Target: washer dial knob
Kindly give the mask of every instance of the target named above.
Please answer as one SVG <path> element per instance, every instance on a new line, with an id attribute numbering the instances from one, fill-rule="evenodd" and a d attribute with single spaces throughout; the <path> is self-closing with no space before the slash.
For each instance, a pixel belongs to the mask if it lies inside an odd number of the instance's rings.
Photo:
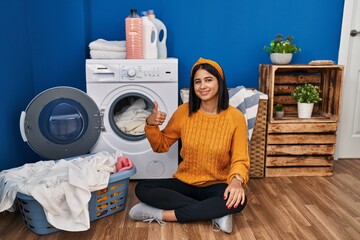
<path id="1" fill-rule="evenodd" d="M 136 74 L 136 70 L 133 68 L 129 68 L 127 71 L 127 75 L 130 77 L 134 77 Z"/>

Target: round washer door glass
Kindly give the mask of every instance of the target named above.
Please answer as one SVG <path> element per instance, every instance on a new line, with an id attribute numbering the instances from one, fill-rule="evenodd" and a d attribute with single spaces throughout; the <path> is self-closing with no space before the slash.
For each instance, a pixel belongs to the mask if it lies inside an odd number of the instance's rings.
<path id="1" fill-rule="evenodd" d="M 99 137 L 101 130 L 101 118 L 99 110 L 95 102 L 84 92 L 75 88 L 67 87 L 55 87 L 47 90 L 39 94 L 30 102 L 25 111 L 25 117 L 24 122 L 21 126 L 25 134 L 29 145 L 36 153 L 48 159 L 60 159 L 88 153 Z"/>

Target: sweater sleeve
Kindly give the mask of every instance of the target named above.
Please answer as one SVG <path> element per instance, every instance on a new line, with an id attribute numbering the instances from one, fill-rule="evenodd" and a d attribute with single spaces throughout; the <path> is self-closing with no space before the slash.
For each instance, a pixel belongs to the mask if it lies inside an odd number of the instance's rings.
<path id="1" fill-rule="evenodd" d="M 228 184 L 236 174 L 240 174 L 244 180 L 244 184 L 248 183 L 249 177 L 250 160 L 248 150 L 248 145 L 247 128 L 245 118 L 243 114 L 239 110 L 234 120 L 236 126 L 232 141 L 231 148 L 231 163 L 229 175 L 227 180 Z"/>
<path id="2" fill-rule="evenodd" d="M 145 125 L 145 130 L 146 136 L 153 150 L 153 151 L 161 153 L 162 152 L 167 152 L 173 143 L 175 143 L 180 137 L 182 124 L 187 116 L 188 112 L 188 105 L 187 103 L 180 106 L 173 114 L 170 119 L 168 123 L 161 132 L 159 126 L 153 126 Z"/>

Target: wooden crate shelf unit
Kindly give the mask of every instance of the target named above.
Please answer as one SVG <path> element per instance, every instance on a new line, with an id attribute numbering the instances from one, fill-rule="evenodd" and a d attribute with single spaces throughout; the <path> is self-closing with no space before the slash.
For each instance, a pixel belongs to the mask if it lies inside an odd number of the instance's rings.
<path id="1" fill-rule="evenodd" d="M 265 177 L 288 176 L 332 176 L 333 156 L 335 152 L 336 137 L 336 133 L 339 120 L 341 91 L 343 75 L 343 66 L 337 65 L 316 66 L 304 65 L 260 65 L 259 74 L 259 89 L 268 95 L 268 117 L 266 147 L 266 164 Z M 298 119 L 297 113 L 296 101 L 292 98 L 291 93 L 297 85 L 310 83 L 319 87 L 321 94 L 322 101 L 315 105 L 312 117 L 307 119 Z M 276 119 L 274 109 L 274 105 L 279 103 L 284 105 L 285 114 L 282 119 Z"/>
<path id="2" fill-rule="evenodd" d="M 316 104 L 315 104 L 312 118 L 306 121 L 325 122 L 337 122 L 339 117 L 340 109 L 340 102 L 343 72 L 343 66 L 339 65 L 316 66 L 308 65 L 267 65 L 260 65 L 259 84 L 260 91 L 268 94 L 269 98 L 268 116 L 269 122 L 276 122 L 274 111 L 274 105 L 279 103 L 284 105 L 285 116 L 281 121 L 298 122 L 297 113 L 297 103 L 291 95 L 293 91 L 298 85 L 302 85 L 306 83 L 310 83 L 320 88 L 322 101 Z"/>

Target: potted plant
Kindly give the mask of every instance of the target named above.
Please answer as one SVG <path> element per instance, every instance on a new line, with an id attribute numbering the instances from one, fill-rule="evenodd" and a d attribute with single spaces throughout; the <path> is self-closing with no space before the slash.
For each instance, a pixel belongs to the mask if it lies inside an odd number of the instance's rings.
<path id="1" fill-rule="evenodd" d="M 283 105 L 281 104 L 276 104 L 274 108 L 275 108 L 275 110 L 276 118 L 281 119 L 284 115 Z"/>
<path id="2" fill-rule="evenodd" d="M 283 35 L 279 34 L 277 35 L 276 35 L 274 40 L 271 41 L 269 46 L 264 46 L 264 50 L 268 52 L 270 55 L 271 62 L 274 64 L 288 64 L 291 62 L 293 54 L 301 51 L 301 49 L 296 46 L 292 41 L 294 40 L 294 36 L 287 36 L 286 39 L 283 39 Z"/>
<path id="3" fill-rule="evenodd" d="M 320 96 L 320 91 L 318 86 L 315 86 L 311 84 L 303 84 L 305 85 L 300 85 L 296 87 L 292 93 L 293 98 L 297 101 L 298 109 L 298 117 L 301 118 L 311 118 L 313 108 L 314 104 L 322 100 Z"/>

